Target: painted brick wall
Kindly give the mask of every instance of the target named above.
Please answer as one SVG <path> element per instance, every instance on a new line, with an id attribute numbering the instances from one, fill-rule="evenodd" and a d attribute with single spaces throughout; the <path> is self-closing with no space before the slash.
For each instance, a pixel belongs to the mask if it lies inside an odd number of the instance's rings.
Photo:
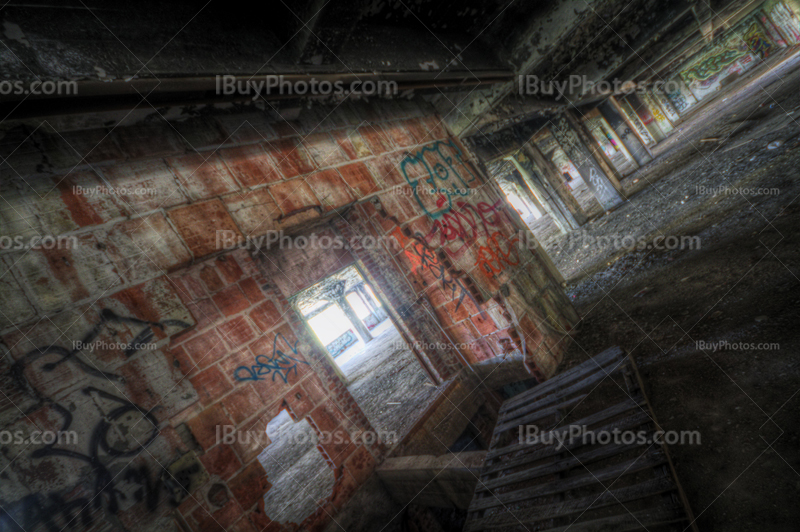
<path id="1" fill-rule="evenodd" d="M 16 522 L 27 530 L 58 530 L 76 518 L 85 529 L 171 530 L 174 517 L 193 530 L 284 529 L 269 520 L 261 497 L 271 486 L 256 456 L 268 445 L 263 427 L 283 408 L 319 431 L 345 430 L 348 434 L 370 430 L 368 421 L 287 303 L 294 271 L 281 278 L 267 273 L 263 254 L 256 262 L 244 249 L 220 249 L 220 235 L 231 241 L 310 226 L 332 215 L 323 230 L 347 237 L 380 236 L 375 246 L 359 241 L 333 258 L 338 261 L 359 260 L 390 300 L 401 329 L 413 344 L 456 342 L 464 348 L 414 347 L 423 362 L 442 379 L 449 379 L 465 365 L 524 347 L 532 370 L 542 379 L 554 372 L 574 312 L 534 252 L 510 259 L 508 243 L 521 226 L 504 208 L 458 141 L 449 138 L 436 116 L 415 102 L 389 101 L 370 106 L 346 103 L 333 111 L 319 107 L 304 111 L 296 122 L 274 121 L 263 112 L 221 113 L 169 122 L 156 115 L 142 122 L 79 130 L 46 124 L 36 128 L 22 125 L 8 130 L 0 143 L 1 237 L 27 239 L 36 235 L 66 238 L 67 246 L 3 250 L 0 256 L 0 331 L 4 429 L 75 430 L 78 443 L 46 445 L 1 445 L 3 526 Z M 330 498 L 302 526 L 310 531 L 322 527 L 369 474 L 386 449 L 347 441 L 318 449 L 335 473 L 336 486 Z M 234 425 L 238 438 L 230 445 L 217 441 L 219 426 Z M 299 278 L 325 273 L 318 264 Z M 422 192 L 427 185 L 441 190 L 437 195 Z"/>

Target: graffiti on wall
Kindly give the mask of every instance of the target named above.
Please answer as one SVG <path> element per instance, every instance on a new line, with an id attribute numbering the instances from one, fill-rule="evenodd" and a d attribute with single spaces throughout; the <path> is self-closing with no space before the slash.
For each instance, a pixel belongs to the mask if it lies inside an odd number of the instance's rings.
<path id="1" fill-rule="evenodd" d="M 451 210 L 453 206 L 454 198 L 467 196 L 471 183 L 475 182 L 476 177 L 464 163 L 461 151 L 452 140 L 447 142 L 439 141 L 424 147 L 406 156 L 400 164 L 400 168 L 406 180 L 410 184 L 415 199 L 424 212 L 433 219 L 438 219 Z M 422 199 L 426 195 L 433 199 L 435 206 Z"/>
<path id="2" fill-rule="evenodd" d="M 293 344 L 281 333 L 277 333 L 273 340 L 272 354 L 268 355 L 256 355 L 254 365 L 240 366 L 234 371 L 234 377 L 237 381 L 264 380 L 269 376 L 274 383 L 276 377 L 281 379 L 284 383 L 288 383 L 289 376 L 293 373 L 297 375 L 298 364 L 310 365 L 301 358 L 297 358 L 299 355 L 297 347 L 298 341 Z"/>
<path id="3" fill-rule="evenodd" d="M 474 204 L 463 201 L 458 201 L 453 209 L 442 215 L 441 219 L 435 219 L 431 230 L 423 238 L 426 244 L 431 246 L 442 245 L 455 241 L 462 241 L 462 246 L 456 252 L 475 243 L 481 237 L 489 237 L 493 229 L 499 226 L 503 222 L 501 204 L 501 199 L 493 203 L 483 202 L 478 202 Z"/>
<path id="4" fill-rule="evenodd" d="M 588 150 L 583 144 L 575 131 L 570 125 L 566 117 L 562 115 L 557 120 L 555 127 L 551 130 L 554 137 L 569 158 L 577 168 L 586 183 L 593 192 L 599 203 L 607 210 L 622 203 L 623 199 L 599 168 Z"/>
<path id="5" fill-rule="evenodd" d="M 708 55 L 690 68 L 682 72 L 681 74 L 687 84 L 694 82 L 705 82 L 712 81 L 712 77 L 718 74 L 724 69 L 736 61 L 746 53 L 738 48 L 725 48 L 716 52 Z"/>
<path id="6" fill-rule="evenodd" d="M 486 273 L 490 275 L 502 272 L 509 266 L 516 266 L 520 264 L 520 256 L 519 247 L 520 241 L 519 237 L 515 235 L 510 238 L 497 230 L 487 239 L 486 243 L 478 248 L 476 264 Z"/>
<path id="7" fill-rule="evenodd" d="M 358 339 L 352 329 L 348 329 L 347 331 L 325 346 L 329 354 L 335 358 L 351 346 L 357 343 Z"/>
<path id="8" fill-rule="evenodd" d="M 412 263 L 413 271 L 426 270 L 430 272 L 450 300 L 456 300 L 455 310 L 459 309 L 465 299 L 469 300 L 477 306 L 480 306 L 471 293 L 458 278 L 448 274 L 447 269 L 438 258 L 433 250 L 428 246 L 420 235 L 407 239 L 399 230 L 396 234 L 400 244 L 405 250 L 405 254 Z M 405 246 L 410 242 L 410 247 Z"/>
<path id="9" fill-rule="evenodd" d="M 769 56 L 776 47 L 775 43 L 770 40 L 763 30 L 762 26 L 758 22 L 754 20 L 744 35 L 744 39 L 750 51 L 763 59 Z"/>
<path id="10" fill-rule="evenodd" d="M 105 308 L 101 313 L 100 319 L 73 349 L 55 344 L 31 350 L 11 366 L 11 377 L 16 386 L 38 400 L 37 408 L 46 408 L 60 420 L 59 433 L 78 432 L 75 442 L 55 441 L 35 449 L 26 457 L 33 461 L 50 458 L 67 462 L 66 471 L 86 471 L 91 477 L 65 490 L 46 493 L 32 493 L 10 503 L 0 502 L 0 529 L 6 530 L 42 528 L 49 531 L 85 529 L 93 525 L 97 515 L 116 515 L 125 503 L 144 502 L 147 510 L 153 512 L 165 498 L 171 506 L 177 506 L 188 494 L 193 475 L 203 472 L 198 461 L 166 467 L 158 465 L 154 472 L 147 464 L 131 465 L 132 461 L 150 446 L 159 434 L 158 421 L 153 412 L 125 398 L 123 393 L 113 393 L 90 384 L 81 387 L 73 393 L 88 397 L 83 406 L 95 405 L 98 411 L 78 407 L 77 412 L 73 400 L 67 406 L 50 398 L 37 384 L 37 375 L 51 373 L 64 364 L 71 364 L 90 379 L 96 379 L 102 383 L 110 382 L 117 391 L 117 384 L 126 380 L 119 374 L 102 371 L 81 356 L 111 323 L 138 326 L 142 328 L 122 351 L 127 359 L 139 352 L 142 346 L 154 338 L 156 329 L 165 332 L 168 327 L 186 328 L 190 325 L 177 319 L 154 322 L 120 316 Z M 75 420 L 80 422 L 79 431 L 75 431 Z"/>

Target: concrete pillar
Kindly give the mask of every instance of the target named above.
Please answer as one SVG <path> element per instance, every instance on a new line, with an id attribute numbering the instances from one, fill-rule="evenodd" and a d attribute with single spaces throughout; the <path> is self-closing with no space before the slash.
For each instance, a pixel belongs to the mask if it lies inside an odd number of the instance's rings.
<path id="1" fill-rule="evenodd" d="M 368 309 L 373 313 L 377 312 L 377 307 L 375 303 L 369 295 L 364 285 L 361 284 L 356 287 L 356 293 L 361 301 L 365 304 Z"/>
<path id="2" fill-rule="evenodd" d="M 584 145 L 575 129 L 571 125 L 565 114 L 561 114 L 554 122 L 551 132 L 567 156 L 580 173 L 585 183 L 592 191 L 604 210 L 610 210 L 623 203 L 624 199 L 609 179 L 602 167 L 595 159 L 588 147 Z"/>
<path id="3" fill-rule="evenodd" d="M 666 137 L 651 110 L 640 96 L 635 93 L 630 93 L 625 99 L 633 111 L 656 142 L 662 142 Z"/>
<path id="4" fill-rule="evenodd" d="M 355 311 L 345 297 L 342 296 L 335 299 L 335 303 L 341 308 L 347 318 L 354 326 L 364 342 L 367 343 L 373 340 L 373 338 L 370 332 L 363 322 L 357 315 Z"/>
<path id="5" fill-rule="evenodd" d="M 525 154 L 529 156 L 535 168 L 539 170 L 544 182 L 550 185 L 553 190 L 554 194 L 561 202 L 561 204 L 570 216 L 565 216 L 574 230 L 587 222 L 588 217 L 575 198 L 564 179 L 550 160 L 542 154 L 533 141 L 528 141 L 523 147 Z"/>
<path id="6" fill-rule="evenodd" d="M 540 212 L 549 214 L 562 232 L 567 232 L 573 228 L 560 210 L 557 205 L 551 205 L 551 198 L 547 198 L 534 181 L 529 169 L 518 160 L 517 156 L 510 156 L 508 159 L 512 162 L 521 176 L 523 181 L 529 190 L 532 197 L 535 201 L 536 205 Z M 541 196 L 541 201 L 537 196 Z"/>
<path id="7" fill-rule="evenodd" d="M 653 159 L 646 147 L 627 123 L 624 117 L 615 108 L 608 100 L 602 104 L 598 106 L 598 109 L 611 127 L 615 132 L 631 155 L 639 166 L 643 166 Z"/>

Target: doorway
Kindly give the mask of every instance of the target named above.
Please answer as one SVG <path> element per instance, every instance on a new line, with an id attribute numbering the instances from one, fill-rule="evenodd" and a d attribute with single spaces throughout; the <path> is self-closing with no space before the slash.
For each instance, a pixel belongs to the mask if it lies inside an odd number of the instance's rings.
<path id="1" fill-rule="evenodd" d="M 368 283 L 356 265 L 350 265 L 292 296 L 291 300 L 303 320 L 325 349 L 327 355 L 343 376 L 349 391 L 381 437 L 396 440 L 404 435 L 416 420 L 416 416 L 432 402 L 437 392 L 429 377 L 393 322 L 379 291 Z"/>

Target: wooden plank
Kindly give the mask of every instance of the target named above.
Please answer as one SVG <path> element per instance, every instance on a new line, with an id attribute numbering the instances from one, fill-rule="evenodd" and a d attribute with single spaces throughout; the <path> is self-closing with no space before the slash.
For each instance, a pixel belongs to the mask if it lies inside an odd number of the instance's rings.
<path id="1" fill-rule="evenodd" d="M 587 397 L 587 393 L 582 395 L 569 399 L 554 406 L 534 411 L 524 417 L 516 418 L 509 422 L 496 425 L 493 434 L 498 434 L 514 428 L 522 424 L 531 424 L 535 421 L 554 415 L 561 410 L 577 404 Z"/>
<path id="2" fill-rule="evenodd" d="M 540 532 L 606 532 L 610 530 L 617 532 L 624 532 L 636 530 L 645 530 L 649 527 L 658 526 L 687 520 L 677 506 L 668 505 L 632 512 L 623 509 L 625 513 L 613 516 L 541 530 Z"/>
<path id="3" fill-rule="evenodd" d="M 489 497 L 478 499 L 474 499 L 469 509 L 470 512 L 491 508 L 529 499 L 537 498 L 564 492 L 582 487 L 594 485 L 602 487 L 602 481 L 616 480 L 620 477 L 655 467 L 666 462 L 666 458 L 659 448 L 658 452 L 649 452 L 642 456 L 595 471 L 589 471 L 583 474 L 564 479 L 557 479 L 550 482 L 522 489 L 500 494 L 491 493 Z"/>
<path id="4" fill-rule="evenodd" d="M 620 347 L 613 347 L 591 359 L 528 390 L 511 398 L 501 406 L 500 413 L 517 406 L 522 403 L 551 391 L 558 387 L 563 386 L 576 380 L 593 369 L 598 369 L 607 365 L 616 360 L 624 357 L 625 353 Z"/>
<path id="5" fill-rule="evenodd" d="M 585 417 L 570 424 L 571 425 L 590 426 L 603 421 L 614 416 L 622 414 L 633 409 L 641 409 L 645 403 L 643 398 L 639 397 L 632 397 L 601 411 Z M 487 455 L 487 460 L 493 459 L 508 453 L 524 450 L 530 451 L 540 446 L 532 446 L 526 443 L 521 443 L 490 450 Z M 562 433 L 569 431 L 569 425 L 564 427 L 550 431 Z"/>
<path id="6" fill-rule="evenodd" d="M 576 455 L 572 455 L 545 465 L 535 467 L 487 481 L 479 481 L 475 492 L 485 491 L 519 482 L 532 480 L 541 477 L 563 472 L 601 460 L 622 454 L 649 444 L 642 442 L 629 444 L 603 445 L 596 449 Z"/>
<path id="7" fill-rule="evenodd" d="M 512 469 L 528 463 L 535 462 L 551 456 L 557 455 L 565 451 L 572 451 L 583 446 L 583 441 L 569 443 L 568 439 L 563 448 L 559 450 L 552 446 L 527 453 L 523 455 L 507 460 L 485 465 L 481 472 L 482 478 L 494 473 L 508 469 Z M 639 411 L 634 414 L 623 419 L 615 421 L 600 427 L 591 432 L 610 432 L 615 429 L 626 430 L 643 424 L 650 421 L 650 415 L 645 411 Z"/>
<path id="8" fill-rule="evenodd" d="M 531 525 L 543 521 L 584 512 L 588 510 L 606 507 L 646 498 L 676 490 L 674 482 L 668 476 L 649 480 L 629 486 L 607 491 L 598 496 L 595 494 L 584 497 L 551 504 L 540 505 L 518 509 L 509 509 L 505 512 L 469 521 L 463 532 L 473 532 L 507 526 Z"/>
<path id="9" fill-rule="evenodd" d="M 691 507 L 679 480 L 666 444 L 662 441 L 661 448 L 666 458 L 670 473 L 676 484 L 679 497 L 690 522 L 690 526 L 693 532 L 699 532 L 695 520 Z M 644 383 L 632 355 L 628 354 L 627 356 L 630 362 L 630 366 L 634 374 L 640 390 L 644 390 Z M 661 431 L 660 426 L 657 421 L 655 414 L 646 396 L 644 396 L 648 411 L 656 428 Z"/>
<path id="10" fill-rule="evenodd" d="M 628 366 L 627 362 L 622 361 L 617 364 L 599 368 L 597 372 L 570 386 L 560 390 L 533 403 L 522 405 L 515 409 L 507 411 L 502 418 L 504 422 L 510 421 L 520 416 L 531 412 L 537 409 L 542 408 L 580 391 L 596 385 L 601 382 L 606 378 L 621 372 Z"/>

